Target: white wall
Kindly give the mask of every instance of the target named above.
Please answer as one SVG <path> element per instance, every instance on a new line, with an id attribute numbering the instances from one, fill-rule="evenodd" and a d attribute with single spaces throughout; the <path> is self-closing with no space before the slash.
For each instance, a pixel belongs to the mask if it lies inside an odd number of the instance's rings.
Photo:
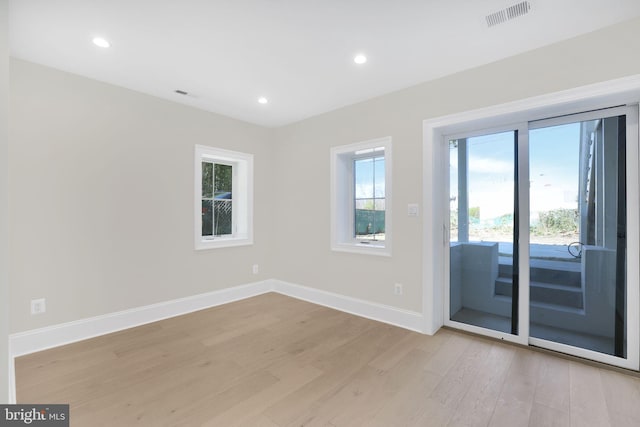
<path id="1" fill-rule="evenodd" d="M 164 301 L 268 278 L 274 278 L 408 310 L 422 311 L 422 214 L 433 206 L 421 206 L 421 217 L 407 217 L 407 204 L 422 202 L 422 123 L 424 119 L 515 100 L 640 72 L 640 19 L 636 19 L 584 36 L 328 113 L 279 129 L 269 130 L 12 58 L 11 63 L 10 183 L 11 331 L 16 332 Z M 394 155 L 394 252 L 392 258 L 331 252 L 329 230 L 329 147 L 385 136 L 392 136 Z M 194 252 L 192 228 L 193 145 L 211 145 L 255 154 L 255 246 Z M 47 314 L 29 316 L 29 300 L 47 297 Z M 404 296 L 393 296 L 393 283 L 404 284 Z M 250 274 L 253 263 L 260 263 L 260 275 Z"/>
<path id="2" fill-rule="evenodd" d="M 272 211 L 269 206 L 273 191 L 273 130 L 267 129 L 20 60 L 11 58 L 11 110 L 9 158 L 10 189 L 11 311 L 11 332 L 17 332 L 193 295 L 273 277 L 275 273 L 270 260 Z M 255 171 L 254 246 L 195 251 L 193 240 L 193 215 L 194 147 L 197 143 L 254 154 Z M 31 298 L 47 298 L 46 314 L 30 316 Z M 252 275 L 253 263 L 260 264 L 260 274 Z"/>
<path id="3" fill-rule="evenodd" d="M 277 130 L 276 180 L 280 192 L 287 195 L 276 208 L 277 250 L 279 257 L 288 262 L 278 264 L 277 277 L 283 280 L 414 311 L 422 311 L 422 218 L 407 217 L 407 203 L 422 202 L 422 122 L 426 119 L 498 104 L 597 82 L 640 73 L 640 20 L 636 19 L 606 29 L 417 86 L 312 118 Z M 329 147 L 385 136 L 393 137 L 393 180 L 394 238 L 392 258 L 332 252 L 329 248 Z M 404 284 L 404 296 L 394 296 L 392 285 L 397 282 Z M 433 206 L 421 206 L 421 215 Z M 440 234 L 428 238 L 441 239 Z"/>
<path id="4" fill-rule="evenodd" d="M 8 191 L 7 187 L 8 175 L 8 133 L 7 129 L 8 119 L 9 63 L 8 36 L 8 0 L 0 0 L 0 403 L 8 402 L 8 332 L 9 312 L 8 251 Z"/>

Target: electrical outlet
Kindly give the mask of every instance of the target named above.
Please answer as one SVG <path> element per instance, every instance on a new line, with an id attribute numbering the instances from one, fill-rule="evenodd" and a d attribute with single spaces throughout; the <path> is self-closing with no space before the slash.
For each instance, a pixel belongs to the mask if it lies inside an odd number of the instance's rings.
<path id="1" fill-rule="evenodd" d="M 254 264 L 252 267 L 252 271 L 254 275 L 258 274 L 259 272 L 259 266 L 258 264 Z"/>
<path id="2" fill-rule="evenodd" d="M 35 299 L 31 300 L 31 314 L 34 315 L 41 314 L 46 312 L 46 302 L 44 298 L 39 298 L 41 299 Z"/>
<path id="3" fill-rule="evenodd" d="M 399 283 L 396 283 L 394 286 L 394 294 L 397 295 L 403 295 L 403 285 Z"/>

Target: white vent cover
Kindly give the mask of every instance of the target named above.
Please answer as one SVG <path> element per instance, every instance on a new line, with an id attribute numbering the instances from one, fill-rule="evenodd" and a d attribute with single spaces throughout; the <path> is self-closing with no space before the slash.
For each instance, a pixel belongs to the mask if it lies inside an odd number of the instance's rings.
<path id="1" fill-rule="evenodd" d="M 517 4 L 511 6 L 499 11 L 486 16 L 486 19 L 488 27 L 492 27 L 497 25 L 524 15 L 530 11 L 531 7 L 530 3 L 528 1 L 524 1 Z"/>

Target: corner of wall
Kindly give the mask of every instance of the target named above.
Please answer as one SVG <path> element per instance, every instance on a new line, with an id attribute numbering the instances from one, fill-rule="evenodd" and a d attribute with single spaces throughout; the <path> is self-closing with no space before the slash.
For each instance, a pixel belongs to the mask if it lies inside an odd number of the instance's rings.
<path id="1" fill-rule="evenodd" d="M 8 0 L 0 0 L 0 172 L 3 176 L 0 176 L 0 402 L 10 401 L 12 388 L 10 382 L 11 368 L 9 364 L 8 332 L 9 290 L 8 274 L 7 270 L 9 265 L 8 258 L 8 189 L 7 185 L 8 177 L 7 171 L 8 143 L 8 99 L 9 83 L 8 8 Z"/>

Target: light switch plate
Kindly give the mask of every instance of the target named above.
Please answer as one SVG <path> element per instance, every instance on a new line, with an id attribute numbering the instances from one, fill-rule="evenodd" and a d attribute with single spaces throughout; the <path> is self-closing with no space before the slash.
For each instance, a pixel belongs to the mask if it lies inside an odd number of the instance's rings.
<path id="1" fill-rule="evenodd" d="M 412 216 L 416 217 L 419 216 L 419 205 L 417 204 L 408 204 L 408 216 Z"/>

